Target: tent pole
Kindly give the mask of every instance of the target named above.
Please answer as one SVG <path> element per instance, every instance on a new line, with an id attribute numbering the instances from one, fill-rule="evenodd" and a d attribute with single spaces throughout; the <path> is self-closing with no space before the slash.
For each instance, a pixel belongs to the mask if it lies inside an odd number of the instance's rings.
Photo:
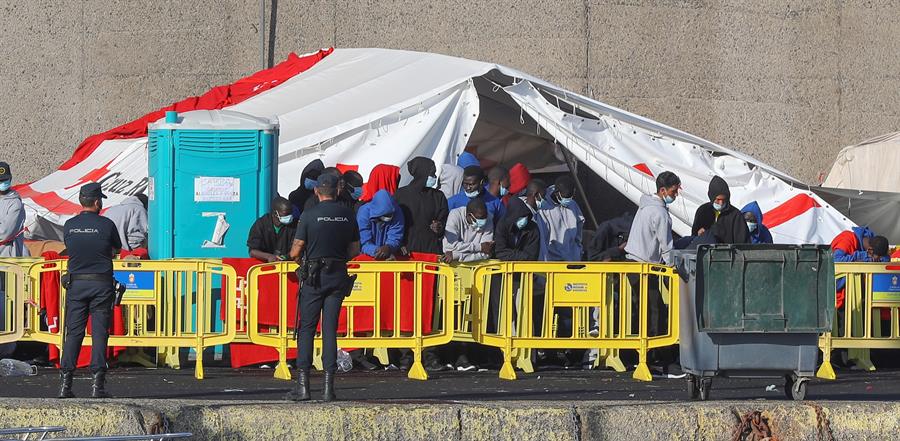
<path id="1" fill-rule="evenodd" d="M 266 69 L 266 65 L 265 48 L 266 44 L 265 27 L 265 20 L 266 0 L 259 0 L 259 27 L 258 31 L 259 37 L 260 63 L 260 69 L 262 70 Z"/>
<path id="2" fill-rule="evenodd" d="M 566 163 L 570 173 L 576 185 L 578 192 L 583 196 L 582 198 L 585 205 L 585 210 L 594 226 L 594 230 L 598 227 L 598 223 L 584 189 L 577 175 L 574 163 L 574 159 L 565 147 L 561 149 L 566 161 Z"/>

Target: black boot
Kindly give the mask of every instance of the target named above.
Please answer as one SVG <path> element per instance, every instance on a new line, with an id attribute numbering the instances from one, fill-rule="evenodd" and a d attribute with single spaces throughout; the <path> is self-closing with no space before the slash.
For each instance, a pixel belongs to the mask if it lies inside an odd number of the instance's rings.
<path id="1" fill-rule="evenodd" d="M 299 370 L 297 383 L 293 390 L 286 395 L 286 399 L 292 401 L 307 401 L 310 399 L 309 386 L 309 370 Z"/>
<path id="2" fill-rule="evenodd" d="M 72 386 L 74 375 L 74 371 L 60 371 L 61 385 L 60 391 L 58 397 L 60 399 L 74 398 L 75 396 L 72 390 Z"/>
<path id="3" fill-rule="evenodd" d="M 329 372 L 325 371 L 325 381 L 323 395 L 323 402 L 329 402 L 337 400 L 335 393 L 334 384 L 334 372 Z"/>
<path id="4" fill-rule="evenodd" d="M 105 388 L 106 376 L 106 371 L 97 371 L 93 375 L 92 398 L 111 398 L 112 396 L 106 392 Z"/>

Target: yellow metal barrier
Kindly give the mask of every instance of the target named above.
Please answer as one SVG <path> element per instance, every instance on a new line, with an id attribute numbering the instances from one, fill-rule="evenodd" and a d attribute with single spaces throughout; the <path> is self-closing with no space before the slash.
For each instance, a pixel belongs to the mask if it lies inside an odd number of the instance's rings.
<path id="1" fill-rule="evenodd" d="M 675 269 L 664 266 L 638 263 L 615 263 L 505 262 L 481 266 L 475 270 L 474 281 L 481 300 L 475 303 L 483 308 L 491 288 L 492 281 L 500 280 L 500 305 L 498 325 L 495 332 L 488 333 L 487 313 L 482 309 L 474 337 L 479 343 L 500 348 L 505 358 L 499 376 L 504 379 L 516 379 L 512 360 L 531 349 L 605 349 L 610 367 L 621 365 L 614 350 L 629 349 L 638 351 L 639 362 L 632 378 L 649 382 L 652 378 L 647 365 L 647 352 L 651 349 L 675 345 L 678 340 L 678 302 L 668 299 L 677 299 L 679 286 Z M 669 305 L 665 332 L 660 335 L 649 336 L 648 301 L 652 281 L 656 281 L 662 300 Z M 559 317 L 571 310 L 571 336 L 558 336 L 561 329 Z M 637 309 L 638 324 L 635 328 L 632 318 L 632 301 Z M 540 312 L 541 326 L 534 325 L 535 312 Z M 535 298 L 543 298 L 543 305 L 536 305 Z M 632 291 L 632 282 L 639 287 L 638 293 Z M 543 291 L 543 295 L 534 296 L 536 291 Z"/>
<path id="2" fill-rule="evenodd" d="M 222 327 L 221 331 L 213 331 L 213 322 L 219 317 L 214 309 L 214 291 L 220 291 L 222 302 L 232 306 L 235 302 L 235 270 L 230 266 L 210 261 L 168 260 L 153 261 L 147 260 L 122 260 L 113 262 L 117 277 L 129 287 L 121 304 L 125 320 L 125 335 L 109 335 L 109 347 L 156 347 L 193 348 L 196 353 L 195 378 L 203 379 L 203 351 L 206 347 L 227 344 L 233 341 L 235 336 L 235 308 L 227 308 L 225 320 L 220 321 Z M 56 260 L 36 263 L 30 267 L 29 276 L 32 287 L 31 300 L 37 304 L 40 300 L 41 275 L 55 271 L 63 275 L 67 266 L 67 260 Z M 62 335 L 40 330 L 40 326 L 32 325 L 26 333 L 33 340 L 62 347 Z M 59 285 L 61 307 L 59 325 L 61 331 L 65 326 L 65 289 Z M 29 323 L 39 324 L 39 308 L 30 308 Z M 168 354 L 171 358 L 179 356 L 176 352 Z M 85 339 L 84 344 L 89 345 L 91 340 Z"/>
<path id="3" fill-rule="evenodd" d="M 454 302 L 453 272 L 447 265 L 424 262 L 350 262 L 349 272 L 358 276 L 351 295 L 344 299 L 343 306 L 346 310 L 346 331 L 339 334 L 338 342 L 341 347 L 354 348 L 411 348 L 414 353 L 414 362 L 408 373 L 409 378 L 423 380 L 429 378 L 421 362 L 422 348 L 442 345 L 450 342 L 453 336 L 453 311 L 449 308 L 438 309 L 438 305 L 450 305 Z M 252 343 L 275 348 L 280 356 L 275 372 L 275 378 L 289 380 L 291 375 L 287 360 L 287 351 L 297 347 L 297 342 L 293 337 L 294 317 L 288 309 L 288 296 L 296 296 L 298 292 L 289 292 L 287 276 L 296 271 L 297 265 L 291 261 L 256 265 L 249 270 L 247 276 L 247 290 L 249 294 L 249 335 Z M 259 332 L 259 278 L 268 275 L 279 275 L 279 325 L 267 332 Z M 427 275 L 433 275 L 435 279 L 435 311 L 441 310 L 440 319 L 429 334 L 423 333 L 423 324 L 433 318 L 422 316 L 422 278 Z M 413 304 L 403 306 L 411 309 L 414 317 L 412 332 L 401 331 L 401 275 L 413 275 Z M 393 321 L 390 330 L 381 329 L 383 305 L 382 278 L 386 273 L 393 276 L 393 291 L 390 295 Z M 360 313 L 359 309 L 372 310 L 372 330 L 356 331 L 354 316 Z M 321 336 L 315 339 L 316 348 L 321 348 Z"/>
<path id="4" fill-rule="evenodd" d="M 5 257 L 0 259 L 0 265 L 14 265 L 19 267 L 23 278 L 22 282 L 17 284 L 15 288 L 7 284 L 10 282 L 0 281 L 0 285 L 4 285 L 6 289 L 6 300 L 8 307 L 4 308 L 4 315 L 7 315 L 14 311 L 11 307 L 12 298 L 16 295 L 20 295 L 20 304 L 24 311 L 29 307 L 27 299 L 31 299 L 30 293 L 31 285 L 28 280 L 28 271 L 31 265 L 44 259 L 38 257 Z M 26 314 L 23 321 L 19 322 L 24 329 L 29 329 L 29 316 Z M 18 341 L 31 341 L 27 333 L 21 335 Z M 14 323 L 14 317 L 7 316 L 5 323 Z M 15 289 L 14 292 L 9 290 Z"/>
<path id="5" fill-rule="evenodd" d="M 25 332 L 25 311 L 26 305 L 25 301 L 26 285 L 25 271 L 18 263 L 4 260 L 0 262 L 0 290 L 2 290 L 2 314 L 0 314 L 0 344 L 16 342 L 22 338 Z"/>
<path id="6" fill-rule="evenodd" d="M 843 309 L 837 311 L 832 332 L 826 333 L 820 337 L 819 345 L 823 355 L 823 362 L 817 373 L 817 377 L 825 379 L 837 379 L 831 361 L 832 349 L 847 349 L 851 351 L 850 358 L 867 367 L 874 369 L 868 357 L 868 349 L 900 349 L 900 279 L 900 263 L 835 263 L 835 276 L 839 283 L 843 280 L 845 289 Z M 882 320 L 881 310 L 890 310 L 890 320 Z"/>

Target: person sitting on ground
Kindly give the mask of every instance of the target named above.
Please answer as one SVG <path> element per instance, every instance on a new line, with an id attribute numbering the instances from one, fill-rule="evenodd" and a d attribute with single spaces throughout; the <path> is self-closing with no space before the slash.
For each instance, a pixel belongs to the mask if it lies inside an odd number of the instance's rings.
<path id="1" fill-rule="evenodd" d="M 314 194 L 314 189 L 316 185 L 317 179 L 320 174 L 325 167 L 321 160 L 317 159 L 308 163 L 303 170 L 300 177 L 300 185 L 293 191 L 289 194 L 288 198 L 292 205 L 294 218 L 298 219 L 309 198 L 315 199 Z"/>
<path id="2" fill-rule="evenodd" d="M 293 207 L 290 201 L 282 197 L 276 197 L 272 202 L 272 211 L 257 219 L 250 229 L 247 242 L 250 257 L 266 262 L 287 261 L 296 231 L 297 221 L 293 214 Z"/>
<path id="3" fill-rule="evenodd" d="M 750 232 L 741 212 L 731 205 L 731 194 L 727 182 L 719 176 L 714 176 L 709 184 L 708 195 L 710 201 L 699 206 L 695 214 L 692 230 L 692 236 L 704 236 L 708 231 L 716 243 L 727 244 L 743 244 L 750 243 Z"/>
<path id="4" fill-rule="evenodd" d="M 484 189 L 496 198 L 501 199 L 509 194 L 510 180 L 509 170 L 504 167 L 497 165 L 488 172 L 488 182 Z"/>
<path id="5" fill-rule="evenodd" d="M 144 193 L 139 193 L 135 195 L 128 197 L 121 203 L 107 209 L 104 216 L 113 221 L 117 228 L 120 238 L 124 250 L 131 251 L 140 248 L 146 248 L 146 243 L 149 225 L 148 218 L 148 198 Z"/>
<path id="6" fill-rule="evenodd" d="M 462 190 L 448 200 L 448 209 L 451 210 L 464 207 L 472 200 L 478 198 L 483 200 L 491 217 L 494 222 L 499 221 L 505 212 L 505 208 L 501 200 L 485 190 L 484 186 L 485 176 L 483 170 L 479 167 L 471 166 L 464 169 L 464 174 Z"/>
<path id="7" fill-rule="evenodd" d="M 750 239 L 752 244 L 770 244 L 774 243 L 773 238 L 769 230 L 763 223 L 763 214 L 757 202 L 754 201 L 746 205 L 741 211 L 750 233 Z"/>
<path id="8" fill-rule="evenodd" d="M 475 198 L 470 200 L 466 206 L 453 209 L 449 213 L 443 241 L 444 254 L 441 259 L 443 263 L 462 262 L 471 262 L 489 259 L 492 254 L 494 244 L 493 237 L 493 222 L 483 198 Z"/>
<path id="9" fill-rule="evenodd" d="M 404 219 L 402 211 L 397 203 L 386 190 L 380 190 L 374 196 L 370 202 L 363 205 L 359 210 L 357 216 L 357 221 L 360 233 L 361 252 L 378 260 L 385 260 L 398 256 L 401 248 L 404 232 Z"/>

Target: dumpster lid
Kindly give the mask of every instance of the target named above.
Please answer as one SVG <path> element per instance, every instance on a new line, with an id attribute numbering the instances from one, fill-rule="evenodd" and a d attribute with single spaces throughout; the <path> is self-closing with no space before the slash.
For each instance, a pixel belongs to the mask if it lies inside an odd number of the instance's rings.
<path id="1" fill-rule="evenodd" d="M 277 119 L 267 119 L 240 112 L 228 110 L 196 110 L 177 114 L 177 122 L 166 122 L 166 116 L 148 125 L 149 130 L 252 130 L 273 131 L 278 129 Z"/>

